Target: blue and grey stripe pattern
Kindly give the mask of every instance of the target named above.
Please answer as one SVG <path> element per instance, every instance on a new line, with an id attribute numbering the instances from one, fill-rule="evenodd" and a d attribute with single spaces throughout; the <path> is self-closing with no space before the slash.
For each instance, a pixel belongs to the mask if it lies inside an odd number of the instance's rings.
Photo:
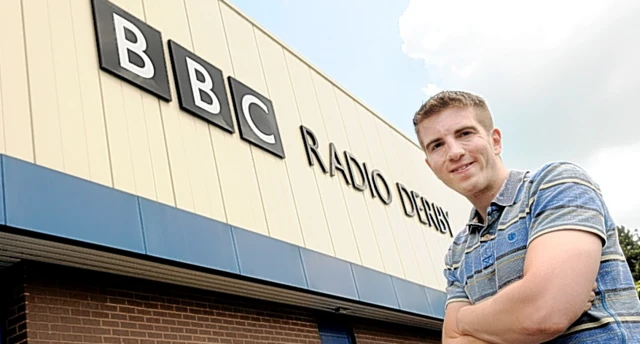
<path id="1" fill-rule="evenodd" d="M 462 301 L 476 303 L 495 294 L 501 289 L 523 277 L 525 255 L 529 244 L 536 238 L 550 232 L 568 229 L 590 232 L 600 237 L 603 245 L 600 267 L 597 278 L 598 288 L 592 308 L 581 316 L 563 335 L 555 339 L 552 343 L 640 343 L 640 305 L 632 277 L 619 243 L 615 224 L 605 204 L 598 186 L 580 167 L 568 162 L 558 162 L 545 165 L 536 172 L 511 171 L 502 189 L 487 211 L 487 226 L 478 222 L 477 212 L 473 210 L 468 224 L 455 238 L 445 259 L 446 268 L 444 273 L 448 281 L 447 294 L 447 303 Z"/>

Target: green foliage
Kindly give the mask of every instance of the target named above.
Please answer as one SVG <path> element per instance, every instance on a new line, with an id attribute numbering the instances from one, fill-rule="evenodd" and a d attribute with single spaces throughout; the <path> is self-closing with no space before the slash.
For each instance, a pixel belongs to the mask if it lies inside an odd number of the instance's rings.
<path id="1" fill-rule="evenodd" d="M 640 296 L 640 235 L 637 229 L 633 230 L 626 229 L 623 225 L 617 228 L 620 245 L 625 255 L 627 263 L 628 264 L 633 276 L 639 296 Z"/>

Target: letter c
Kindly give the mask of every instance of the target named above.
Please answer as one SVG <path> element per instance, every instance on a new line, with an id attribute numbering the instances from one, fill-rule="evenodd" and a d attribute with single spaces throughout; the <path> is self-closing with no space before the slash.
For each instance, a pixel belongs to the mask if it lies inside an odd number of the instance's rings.
<path id="1" fill-rule="evenodd" d="M 245 94 L 242 99 L 242 109 L 244 117 L 252 131 L 262 140 L 267 143 L 272 144 L 276 143 L 274 134 L 266 134 L 258 129 L 251 117 L 249 110 L 250 104 L 255 104 L 259 106 L 262 110 L 268 113 L 268 110 L 265 104 L 259 99 L 253 95 L 249 94 Z"/>

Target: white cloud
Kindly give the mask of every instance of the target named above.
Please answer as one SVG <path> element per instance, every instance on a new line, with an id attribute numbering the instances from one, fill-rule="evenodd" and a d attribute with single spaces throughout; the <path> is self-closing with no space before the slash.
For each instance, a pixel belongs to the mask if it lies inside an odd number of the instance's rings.
<path id="1" fill-rule="evenodd" d="M 425 67 L 423 92 L 428 95 L 435 89 L 452 89 L 469 90 L 486 98 L 492 111 L 496 125 L 502 129 L 504 148 L 503 158 L 509 167 L 534 170 L 547 162 L 555 160 L 569 160 L 584 166 L 591 164 L 595 156 L 604 152 L 610 156 L 625 149 L 635 149 L 639 158 L 637 129 L 640 125 L 640 118 L 636 101 L 640 92 L 640 24 L 640 0 L 541 0 L 528 2 L 501 0 L 463 0 L 451 1 L 429 0 L 410 0 L 409 5 L 398 20 L 403 52 L 410 57 L 424 62 Z M 617 186 L 621 179 L 633 183 L 632 175 L 605 174 L 601 174 L 597 181 L 606 187 L 612 210 L 632 227 L 640 228 L 640 215 L 629 218 L 629 207 L 640 210 L 640 206 Z M 619 167 L 612 170 L 638 171 L 639 166 L 628 156 L 615 161 Z"/>
<path id="2" fill-rule="evenodd" d="M 431 83 L 430 83 L 426 85 L 428 86 L 422 88 L 421 91 L 428 97 L 430 97 L 436 94 L 441 91 L 442 91 L 442 89 L 436 85 Z"/>
<path id="3" fill-rule="evenodd" d="M 638 182 L 637 175 L 640 170 L 640 142 L 631 145 L 605 148 L 599 150 L 589 158 L 585 168 L 587 171 L 599 185 L 602 191 L 603 196 L 612 215 L 617 223 L 635 226 L 637 228 L 639 217 L 638 210 L 640 210 L 640 182 Z"/>
<path id="4" fill-rule="evenodd" d="M 428 65 L 449 68 L 469 74 L 474 65 L 479 65 L 493 57 L 498 57 L 506 52 L 520 51 L 546 51 L 556 48 L 577 31 L 583 29 L 601 17 L 602 12 L 613 6 L 615 1 L 609 0 L 562 0 L 540 0 L 532 2 L 526 2 L 506 0 L 465 0 L 451 1 L 429 0 L 411 0 L 399 22 L 403 51 L 411 57 L 424 60 Z"/>

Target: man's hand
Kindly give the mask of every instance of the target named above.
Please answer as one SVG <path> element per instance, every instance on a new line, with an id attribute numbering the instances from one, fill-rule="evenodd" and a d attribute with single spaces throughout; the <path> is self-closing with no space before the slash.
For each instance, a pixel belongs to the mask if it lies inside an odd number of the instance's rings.
<path id="1" fill-rule="evenodd" d="M 458 331 L 456 321 L 458 313 L 460 309 L 472 305 L 468 302 L 455 302 L 448 305 L 445 311 L 442 340 L 443 344 L 491 344 L 491 343 L 483 341 L 475 337 L 463 335 Z"/>
<path id="2" fill-rule="evenodd" d="M 595 292 L 597 289 L 597 284 L 595 281 L 591 291 L 589 299 L 585 308 L 584 311 L 585 312 L 589 311 L 591 309 L 593 302 L 595 299 Z"/>

